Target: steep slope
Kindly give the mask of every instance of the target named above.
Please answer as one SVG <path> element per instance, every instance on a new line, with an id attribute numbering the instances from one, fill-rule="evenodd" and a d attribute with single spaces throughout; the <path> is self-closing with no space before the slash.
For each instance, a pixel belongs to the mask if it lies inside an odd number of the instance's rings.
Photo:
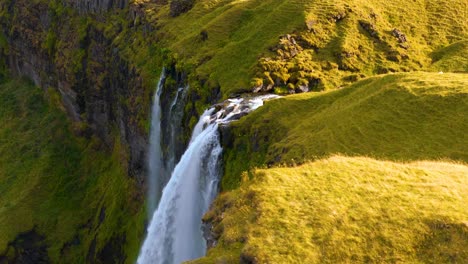
<path id="1" fill-rule="evenodd" d="M 419 72 L 382 75 L 360 81 L 349 87 L 332 92 L 296 95 L 270 101 L 262 108 L 224 130 L 223 138 L 226 148 L 223 187 L 226 192 L 220 196 L 204 219 L 208 227 L 211 246 L 207 256 L 191 263 L 357 263 L 365 262 L 442 263 L 463 263 L 468 257 L 468 210 L 466 206 L 468 189 L 468 140 L 466 136 L 468 129 L 468 76 L 464 74 L 423 73 Z"/>
<path id="2" fill-rule="evenodd" d="M 206 87 L 219 85 L 225 96 L 254 87 L 265 90 L 277 88 L 277 92 L 287 92 L 298 91 L 302 85 L 317 90 L 337 88 L 367 76 L 389 72 L 423 70 L 431 68 L 431 53 L 454 43 L 468 38 L 468 26 L 464 18 L 468 15 L 468 7 L 465 0 L 436 1 L 363 1 L 359 0 L 347 1 L 255 0 L 247 1 L 219 0 L 197 1 L 190 11 L 175 18 L 170 15 L 170 7 L 149 1 L 138 1 L 150 24 L 157 25 L 161 30 L 157 32 L 158 40 L 173 53 L 180 67 L 188 70 L 199 80 L 209 81 Z M 433 70 L 440 71 L 445 67 L 433 66 Z"/>
<path id="3" fill-rule="evenodd" d="M 430 69 L 437 71 L 452 72 L 461 72 L 468 73 L 468 40 L 456 42 L 450 45 L 440 49 L 432 53 L 433 62 Z"/>
<path id="4" fill-rule="evenodd" d="M 454 160 L 468 161 L 468 139 L 465 134 L 468 129 L 468 78 L 467 74 L 403 73 L 374 77 L 359 82 L 347 88 L 325 93 L 313 93 L 290 96 L 269 102 L 262 108 L 240 121 L 232 125 L 232 130 L 223 136 L 228 150 L 225 155 L 225 166 L 226 170 L 222 185 L 226 189 L 235 188 L 239 182 L 241 173 L 253 167 L 282 163 L 293 164 L 338 153 L 355 156 L 365 155 L 377 158 L 408 161 L 447 158 Z"/>
<path id="5" fill-rule="evenodd" d="M 330 158 L 308 163 L 298 167 L 255 170 L 251 181 L 246 180 L 240 189 L 221 196 L 218 200 L 213 211 L 205 217 L 215 222 L 214 230 L 220 231 L 218 245 L 209 252 L 207 257 L 191 263 L 381 263 L 464 263 L 468 257 L 468 177 L 468 165 L 439 162 L 416 162 L 403 164 L 358 157 L 354 158 L 335 156 Z"/>
<path id="6" fill-rule="evenodd" d="M 145 215 L 140 208 L 137 185 L 134 179 L 127 177 L 123 163 L 127 158 L 118 142 L 114 145 L 111 157 L 103 144 L 94 138 L 78 138 L 74 136 L 71 128 L 64 114 L 55 105 L 59 104 L 59 96 L 50 91 L 48 103 L 40 89 L 25 81 L 10 81 L 0 84 L 0 254 L 0 263 L 44 263 L 40 261 L 56 263 L 117 263 L 130 262 L 136 257 L 143 232 L 143 221 Z"/>

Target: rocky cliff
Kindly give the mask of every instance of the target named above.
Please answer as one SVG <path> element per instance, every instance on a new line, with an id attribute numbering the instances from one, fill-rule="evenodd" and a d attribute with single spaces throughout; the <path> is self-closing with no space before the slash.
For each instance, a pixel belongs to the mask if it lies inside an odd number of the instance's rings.
<path id="1" fill-rule="evenodd" d="M 147 67 L 151 72 L 143 72 L 141 64 L 137 65 L 137 59 L 124 53 L 131 45 L 119 46 L 116 42 L 117 35 L 130 37 L 150 29 L 147 25 L 131 23 L 140 15 L 137 9 L 128 9 L 128 1 L 50 1 L 6 0 L 0 2 L 1 45 L 0 49 L 2 65 L 5 64 L 12 76 L 29 78 L 47 94 L 58 94 L 63 108 L 72 124 L 74 134 L 88 142 L 98 142 L 94 148 L 109 155 L 116 152 L 121 166 L 128 178 L 119 183 L 117 172 L 113 182 L 107 183 L 110 189 L 127 184 L 125 193 L 106 194 L 103 190 L 87 195 L 93 202 L 101 201 L 95 205 L 89 204 L 85 210 L 78 207 L 69 209 L 90 213 L 81 219 L 74 230 L 72 226 L 56 231 L 66 233 L 71 232 L 72 240 L 51 242 L 48 234 L 44 234 L 44 228 L 37 228 L 18 234 L 14 240 L 1 242 L 10 246 L 6 249 L 0 247 L 0 263 L 25 260 L 25 263 L 44 260 L 57 262 L 57 255 L 49 256 L 51 248 L 60 248 L 60 258 L 77 260 L 86 251 L 86 261 L 92 263 L 113 263 L 132 262 L 137 250 L 134 245 L 140 243 L 133 238 L 144 223 L 139 217 L 144 208 L 145 181 L 149 125 L 148 121 L 152 95 L 163 64 L 162 56 L 154 54 L 151 60 L 157 62 Z M 163 104 L 168 107 L 178 87 L 186 86 L 187 76 L 178 71 L 169 61 L 168 76 L 163 95 Z M 196 116 L 195 105 L 186 107 L 187 114 L 181 117 L 179 142 L 176 147 L 176 159 L 183 152 L 190 129 L 191 114 Z M 108 231 L 98 229 L 103 226 L 124 220 L 138 223 L 131 231 L 115 227 Z M 42 239 L 37 242 L 23 244 L 25 234 L 33 233 Z M 82 192 L 72 195 L 78 197 L 87 193 L 74 183 L 73 189 Z M 189 93 L 186 100 L 198 99 L 196 93 Z M 50 216 L 50 220 L 58 217 L 59 221 L 66 221 L 57 216 Z M 115 205 L 119 210 L 110 210 Z"/>
<path id="2" fill-rule="evenodd" d="M 177 89 L 186 85 L 188 81 L 187 74 L 175 67 L 175 62 L 171 60 L 164 62 L 165 57 L 154 50 L 160 49 L 153 46 L 147 47 L 156 38 L 148 36 L 154 29 L 153 25 L 145 21 L 144 12 L 136 4 L 129 8 L 127 0 L 79 1 L 75 0 L 59 1 L 49 1 L 4 0 L 0 3 L 2 10 L 1 24 L 3 29 L 1 33 L 7 44 L 2 56 L 13 75 L 29 77 L 38 86 L 44 89 L 55 89 L 60 93 L 63 105 L 69 117 L 75 124 L 77 134 L 89 137 L 96 136 L 110 148 L 116 138 L 128 148 L 128 174 L 141 180 L 146 170 L 146 156 L 149 110 L 157 79 L 164 63 L 168 64 L 169 81 L 166 82 L 163 103 L 168 104 Z M 199 111 L 203 110 L 200 102 L 211 103 L 219 97 L 219 88 L 212 93 L 205 95 L 193 90 L 187 98 L 193 102 L 186 107 L 186 115 L 181 126 L 186 141 L 190 135 L 190 125 L 193 126 Z M 178 13 L 188 11 L 189 7 L 182 3 L 183 11 L 176 0 L 172 5 L 178 5 L 173 11 Z M 131 54 L 130 49 L 144 50 L 151 54 Z M 180 155 L 184 146 L 177 151 Z"/>
<path id="3" fill-rule="evenodd" d="M 146 132 L 134 117 L 140 113 L 147 114 L 149 106 L 140 104 L 135 100 L 145 96 L 142 79 L 136 68 L 120 56 L 117 48 L 112 45 L 112 40 L 105 35 L 102 29 L 96 27 L 88 17 L 78 17 L 73 10 L 66 10 L 68 5 L 74 8 L 79 13 L 106 11 L 112 8 L 125 8 L 126 1 L 66 1 L 64 6 L 53 6 L 45 2 L 19 1 L 2 4 L 10 14 L 2 20 L 3 32 L 8 42 L 8 52 L 5 56 L 7 65 L 15 75 L 29 77 L 38 86 L 44 89 L 56 89 L 61 95 L 63 104 L 69 116 L 76 123 L 77 133 L 89 137 L 95 135 L 111 148 L 116 136 L 120 137 L 120 141 L 129 148 L 128 174 L 133 177 L 141 177 L 145 170 Z M 66 13 L 72 16 L 67 18 Z"/>
<path id="4" fill-rule="evenodd" d="M 81 14 L 83 14 L 105 12 L 109 11 L 113 9 L 125 9 L 128 5 L 129 0 L 64 0 L 63 3 L 65 6 L 69 6 L 77 10 Z"/>

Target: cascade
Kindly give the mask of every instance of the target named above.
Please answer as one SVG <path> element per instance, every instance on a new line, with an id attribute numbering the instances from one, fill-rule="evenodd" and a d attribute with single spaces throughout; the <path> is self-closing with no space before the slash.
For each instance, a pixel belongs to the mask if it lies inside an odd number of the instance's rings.
<path id="1" fill-rule="evenodd" d="M 204 112 L 193 130 L 191 139 L 187 149 L 176 166 L 168 183 L 165 187 L 158 207 L 148 228 L 148 234 L 142 247 L 138 260 L 139 264 L 159 263 L 166 264 L 179 263 L 204 256 L 206 252 L 206 242 L 203 237 L 201 226 L 202 215 L 208 210 L 210 204 L 217 194 L 221 171 L 220 157 L 223 149 L 220 144 L 218 126 L 237 119 L 251 111 L 263 105 L 264 100 L 275 97 L 271 95 L 257 97 L 249 98 L 231 99 Z"/>
<path id="2" fill-rule="evenodd" d="M 151 116 L 151 122 L 148 158 L 148 217 L 152 217 L 161 197 L 163 188 L 168 181 L 175 166 L 177 155 L 175 146 L 176 146 L 180 130 L 179 128 L 182 120 L 185 102 L 188 87 L 179 88 L 170 102 L 169 109 L 163 107 L 162 101 L 164 84 L 166 77 L 166 71 L 163 69 L 154 95 Z M 162 142 L 166 142 L 163 147 Z"/>
<path id="3" fill-rule="evenodd" d="M 165 69 L 163 69 L 157 87 L 157 89 L 154 95 L 151 116 L 151 122 L 149 142 L 148 167 L 148 205 L 147 211 L 151 217 L 158 204 L 160 197 L 163 183 L 161 180 L 163 160 L 161 146 L 161 104 L 160 99 L 165 78 Z"/>

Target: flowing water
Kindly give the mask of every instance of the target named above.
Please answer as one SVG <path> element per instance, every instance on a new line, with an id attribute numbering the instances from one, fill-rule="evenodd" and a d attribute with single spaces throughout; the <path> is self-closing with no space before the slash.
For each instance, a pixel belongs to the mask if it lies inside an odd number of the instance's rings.
<path id="1" fill-rule="evenodd" d="M 179 88 L 170 102 L 170 104 L 163 108 L 162 99 L 164 84 L 166 78 L 165 69 L 163 69 L 154 95 L 151 116 L 151 125 L 148 158 L 148 215 L 149 220 L 157 207 L 161 197 L 163 188 L 168 181 L 175 166 L 175 163 L 180 156 L 176 152 L 176 146 L 180 145 L 179 140 L 180 129 L 179 128 L 182 122 L 184 108 L 188 87 Z"/>
<path id="2" fill-rule="evenodd" d="M 161 194 L 163 183 L 161 178 L 163 165 L 163 159 L 161 147 L 161 104 L 160 99 L 165 78 L 166 78 L 164 68 L 157 86 L 157 89 L 154 95 L 151 117 L 150 139 L 149 143 L 148 166 L 148 204 L 147 210 L 151 217 L 158 204 Z"/>
<path id="3" fill-rule="evenodd" d="M 148 230 L 148 234 L 140 253 L 137 263 L 144 264 L 156 263 L 167 264 L 180 263 L 184 261 L 198 258 L 204 256 L 206 252 L 206 242 L 203 237 L 201 226 L 202 215 L 208 210 L 210 204 L 217 194 L 221 171 L 220 157 L 223 149 L 220 144 L 218 126 L 237 119 L 262 105 L 264 100 L 275 96 L 263 96 L 247 99 L 231 99 L 208 110 L 203 114 L 195 127 L 188 147 L 176 166 L 168 183 L 164 189 L 158 208 L 154 213 Z"/>

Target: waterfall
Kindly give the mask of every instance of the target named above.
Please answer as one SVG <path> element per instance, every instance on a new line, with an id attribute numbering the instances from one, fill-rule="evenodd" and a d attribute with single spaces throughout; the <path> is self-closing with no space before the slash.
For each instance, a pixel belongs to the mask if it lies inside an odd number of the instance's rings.
<path id="1" fill-rule="evenodd" d="M 237 119 L 251 111 L 263 105 L 263 100 L 274 97 L 270 95 L 252 98 L 231 99 L 204 112 L 193 131 L 189 146 L 176 166 L 168 183 L 164 189 L 161 200 L 148 229 L 148 234 L 140 253 L 138 264 L 146 264 L 155 263 L 168 264 L 179 263 L 204 256 L 206 252 L 206 242 L 203 237 L 201 228 L 203 215 L 208 209 L 218 190 L 218 184 L 221 173 L 220 159 L 222 151 L 219 138 L 218 126 Z"/>
<path id="2" fill-rule="evenodd" d="M 165 166 L 167 172 L 171 173 L 175 167 L 176 160 L 177 156 L 176 146 L 180 140 L 178 137 L 179 136 L 180 126 L 182 121 L 187 93 L 189 89 L 189 85 L 178 89 L 173 100 L 170 105 L 168 110 L 169 120 L 169 127 L 168 125 L 169 132 L 166 137 L 168 141 L 167 144 L 167 153 Z"/>
<path id="3" fill-rule="evenodd" d="M 178 89 L 170 103 L 164 107 L 162 101 L 164 84 L 166 77 L 166 71 L 163 69 L 154 95 L 151 116 L 150 138 L 148 156 L 148 206 L 148 217 L 150 220 L 161 198 L 163 188 L 168 181 L 175 166 L 175 161 L 181 156 L 176 154 L 176 147 L 179 143 L 180 126 L 182 122 L 183 115 L 188 86 L 182 87 Z M 171 96 L 163 96 L 170 98 Z"/>
<path id="4" fill-rule="evenodd" d="M 151 217 L 158 204 L 161 195 L 161 191 L 163 187 L 163 183 L 161 178 L 163 166 L 163 159 L 161 147 L 161 104 L 160 99 L 165 78 L 165 69 L 163 69 L 157 87 L 157 89 L 154 95 L 151 116 L 150 139 L 149 143 L 148 168 L 148 206 L 147 210 L 150 217 Z"/>

